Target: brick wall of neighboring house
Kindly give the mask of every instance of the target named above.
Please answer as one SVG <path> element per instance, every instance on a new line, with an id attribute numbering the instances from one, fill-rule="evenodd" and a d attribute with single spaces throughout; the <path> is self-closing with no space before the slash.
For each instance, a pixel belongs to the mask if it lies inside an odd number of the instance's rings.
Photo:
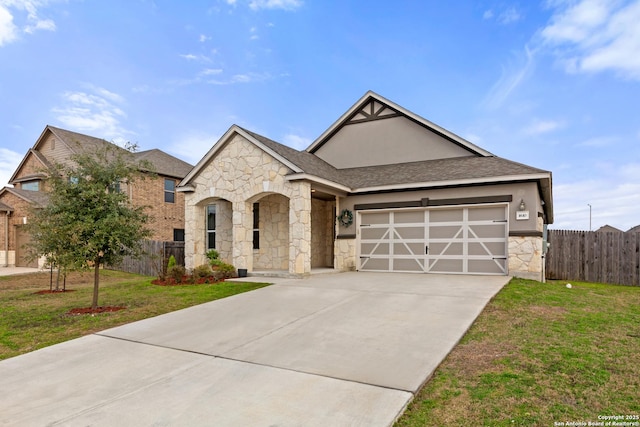
<path id="1" fill-rule="evenodd" d="M 23 177 L 40 173 L 43 173 L 45 167 L 34 155 L 30 153 L 27 157 L 25 162 L 16 177 L 18 179 Z"/>
<path id="2" fill-rule="evenodd" d="M 2 202 L 7 205 L 12 207 L 14 210 L 9 218 L 9 251 L 15 251 L 16 247 L 15 240 L 15 226 L 24 224 L 24 217 L 28 220 L 30 204 L 21 198 L 9 193 L 5 193 L 2 198 Z M 6 212 L 3 216 L 0 228 L 0 250 L 5 250 L 5 222 Z"/>
<path id="3" fill-rule="evenodd" d="M 161 176 L 137 181 L 128 191 L 131 198 L 137 206 L 148 206 L 147 213 L 153 218 L 148 226 L 153 230 L 152 240 L 170 241 L 174 241 L 174 229 L 180 229 L 184 230 L 184 193 L 174 193 L 174 203 L 165 202 L 165 192 L 164 187 L 165 181 L 165 177 Z M 179 183 L 180 179 L 166 178 L 175 180 L 175 187 Z"/>

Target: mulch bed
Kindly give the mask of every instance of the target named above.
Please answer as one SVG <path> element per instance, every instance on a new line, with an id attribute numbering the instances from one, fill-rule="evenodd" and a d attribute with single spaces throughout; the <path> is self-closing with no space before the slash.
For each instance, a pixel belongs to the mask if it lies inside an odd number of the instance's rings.
<path id="1" fill-rule="evenodd" d="M 177 282 L 172 278 L 164 279 L 166 280 L 155 279 L 151 281 L 152 284 L 160 286 L 182 286 L 186 285 L 207 284 L 213 284 L 217 283 L 224 282 L 224 280 L 217 280 L 212 277 L 207 277 L 194 279 L 190 279 L 186 277 L 181 282 Z"/>
<path id="2" fill-rule="evenodd" d="M 47 294 L 57 294 L 62 293 L 73 292 L 76 290 L 72 289 L 61 289 L 57 290 L 43 290 L 35 292 L 33 293 L 36 294 L 40 295 Z"/>
<path id="3" fill-rule="evenodd" d="M 125 309 L 127 308 L 123 306 L 101 306 L 94 309 L 90 307 L 84 308 L 75 308 L 70 310 L 67 314 L 70 315 L 76 315 L 95 314 L 111 312 L 114 312 Z"/>

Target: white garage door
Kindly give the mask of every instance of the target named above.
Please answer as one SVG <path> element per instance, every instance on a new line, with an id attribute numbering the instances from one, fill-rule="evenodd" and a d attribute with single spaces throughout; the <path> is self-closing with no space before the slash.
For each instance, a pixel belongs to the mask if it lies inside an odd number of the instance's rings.
<path id="1" fill-rule="evenodd" d="M 507 246 L 508 234 L 507 205 L 489 205 L 485 206 L 435 208 L 414 210 L 408 209 L 385 211 L 359 211 L 358 221 L 359 229 L 359 270 L 366 271 L 423 272 L 482 274 L 507 274 Z"/>

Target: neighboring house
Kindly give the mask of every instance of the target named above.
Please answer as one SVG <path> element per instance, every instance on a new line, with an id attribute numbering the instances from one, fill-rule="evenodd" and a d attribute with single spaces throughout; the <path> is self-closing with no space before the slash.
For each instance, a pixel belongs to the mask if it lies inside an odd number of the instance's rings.
<path id="1" fill-rule="evenodd" d="M 0 266 L 42 266 L 42 261 L 29 261 L 24 246 L 30 239 L 23 226 L 28 222 L 29 206 L 44 206 L 48 201 L 48 191 L 47 175 L 55 163 L 70 163 L 70 157 L 76 154 L 95 152 L 109 143 L 105 140 L 50 126 L 46 126 L 39 138 L 23 159 L 8 182 L 14 187 L 5 187 L 0 190 Z M 133 153 L 134 160 L 146 160 L 151 164 L 155 173 L 153 178 L 139 181 L 134 185 L 120 185 L 121 191 L 127 191 L 131 200 L 137 205 L 149 206 L 148 211 L 152 220 L 150 226 L 154 232 L 152 238 L 161 241 L 184 240 L 184 195 L 175 191 L 177 185 L 193 167 L 189 164 L 157 149 Z"/>
<path id="2" fill-rule="evenodd" d="M 610 232 L 621 233 L 624 231 L 622 230 L 617 228 L 609 225 L 604 225 L 597 229 L 596 232 Z"/>
<path id="3" fill-rule="evenodd" d="M 629 232 L 640 232 L 640 225 L 637 225 L 633 227 L 626 231 Z"/>
<path id="4" fill-rule="evenodd" d="M 207 249 L 215 248 L 223 259 L 249 272 L 266 271 L 298 276 L 309 275 L 312 268 L 332 268 L 338 271 L 349 270 L 511 275 L 541 279 L 544 225 L 553 223 L 552 181 L 550 172 L 500 158 L 372 92 L 368 92 L 303 152 L 296 150 L 234 125 L 213 146 L 179 185 L 178 191 L 185 194 L 185 251 L 187 268 L 205 264 Z"/>

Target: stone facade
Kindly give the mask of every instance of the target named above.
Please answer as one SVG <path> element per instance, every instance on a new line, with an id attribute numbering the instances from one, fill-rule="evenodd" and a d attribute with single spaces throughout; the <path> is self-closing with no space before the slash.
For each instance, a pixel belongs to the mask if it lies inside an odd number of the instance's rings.
<path id="1" fill-rule="evenodd" d="M 509 275 L 513 276 L 541 281 L 543 280 L 543 260 L 542 255 L 543 245 L 543 241 L 542 237 L 517 236 L 510 236 L 508 243 L 509 265 Z"/>
<path id="2" fill-rule="evenodd" d="M 354 238 L 337 239 L 335 242 L 334 268 L 339 271 L 354 271 L 356 268 L 356 239 Z"/>
<path id="3" fill-rule="evenodd" d="M 280 269 L 285 266 L 281 253 L 286 253 L 286 268 L 290 275 L 300 276 L 309 275 L 311 268 L 311 188 L 308 182 L 287 180 L 286 175 L 292 170 L 239 134 L 235 135 L 220 148 L 206 166 L 191 182 L 194 191 L 185 192 L 185 227 L 186 231 L 185 254 L 187 267 L 191 268 L 205 262 L 206 247 L 204 221 L 206 204 L 227 201 L 232 208 L 231 234 L 232 246 L 230 261 L 235 267 L 252 271 L 256 268 Z M 269 250 L 253 252 L 253 206 L 255 202 L 261 203 L 262 238 L 276 245 L 274 251 Z M 266 226 L 266 214 L 275 214 L 276 219 Z M 223 231 L 223 224 L 216 224 L 216 232 Z M 285 199 L 288 203 L 288 211 L 284 213 Z M 288 232 L 287 244 L 283 244 Z"/>
<path id="4" fill-rule="evenodd" d="M 253 253 L 254 259 L 253 266 L 255 270 L 263 269 L 289 270 L 289 200 L 285 197 L 280 195 L 272 194 L 259 199 L 259 225 L 258 229 L 260 245 L 258 249 L 254 249 Z"/>

